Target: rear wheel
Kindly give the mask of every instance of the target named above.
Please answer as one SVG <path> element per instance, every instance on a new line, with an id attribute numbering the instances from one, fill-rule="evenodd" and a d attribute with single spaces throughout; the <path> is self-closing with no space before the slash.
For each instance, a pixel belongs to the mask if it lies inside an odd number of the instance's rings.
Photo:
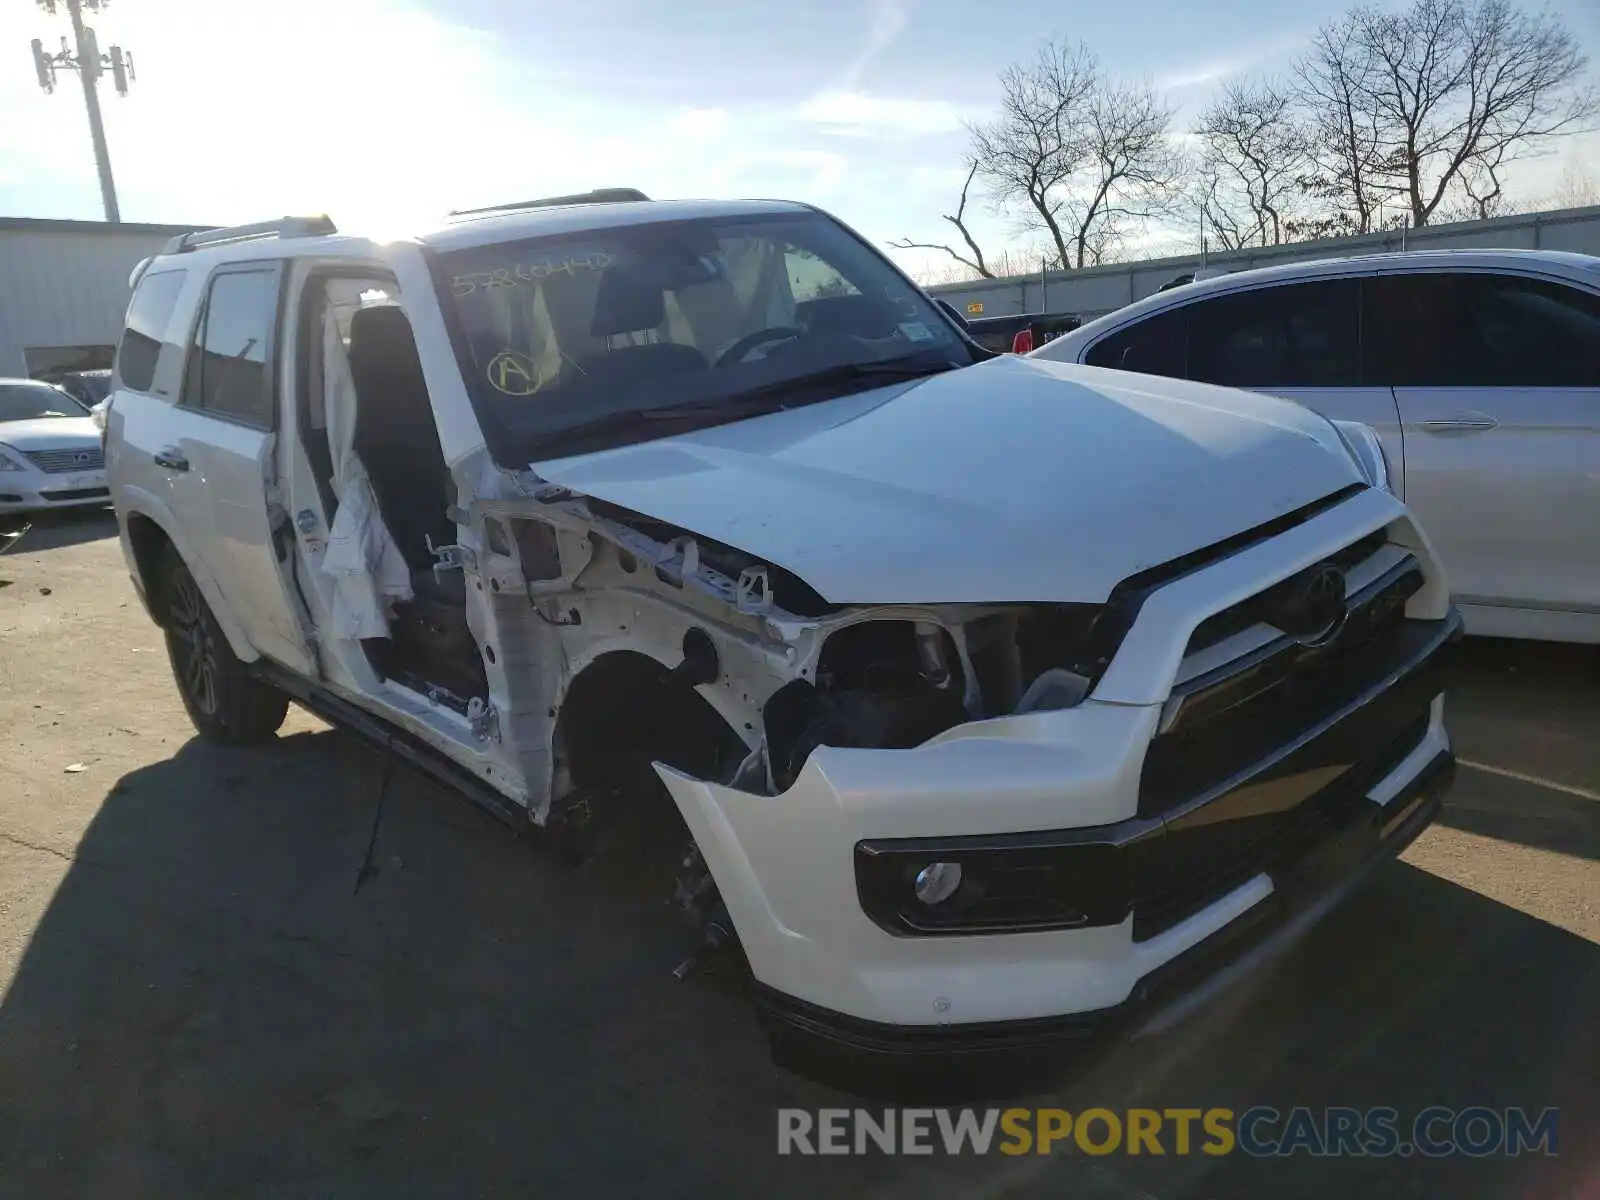
<path id="1" fill-rule="evenodd" d="M 275 734 L 287 715 L 288 696 L 253 676 L 246 665 L 235 656 L 223 632 L 187 566 L 174 550 L 163 561 L 162 592 L 166 608 L 164 626 L 169 656 L 181 698 L 196 730 L 207 740 L 229 743 L 261 742 Z"/>

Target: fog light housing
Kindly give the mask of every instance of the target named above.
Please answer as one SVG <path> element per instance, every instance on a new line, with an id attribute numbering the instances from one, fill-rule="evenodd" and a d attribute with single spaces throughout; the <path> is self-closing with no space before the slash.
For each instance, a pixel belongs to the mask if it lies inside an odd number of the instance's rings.
<path id="1" fill-rule="evenodd" d="M 1116 843 L 1106 840 L 1101 830 L 1085 829 L 944 838 L 870 839 L 855 844 L 856 892 L 864 914 L 887 933 L 899 937 L 970 935 L 1081 928 L 1087 925 L 1115 925 L 1126 919 L 1133 879 Z"/>
<path id="2" fill-rule="evenodd" d="M 930 906 L 937 905 L 955 894 L 962 882 L 963 872 L 959 862 L 936 861 L 921 869 L 914 879 L 914 894 L 922 904 Z"/>

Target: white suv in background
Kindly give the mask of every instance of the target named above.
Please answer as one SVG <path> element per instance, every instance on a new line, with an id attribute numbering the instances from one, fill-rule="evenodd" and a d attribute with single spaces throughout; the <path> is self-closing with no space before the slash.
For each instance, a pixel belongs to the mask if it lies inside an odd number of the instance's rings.
<path id="1" fill-rule="evenodd" d="M 1393 469 L 1394 487 L 1434 537 L 1471 634 L 1600 643 L 1600 258 L 1553 251 L 1455 250 L 1386 254 L 1291 264 L 1216 277 L 1155 295 L 1081 327 L 1035 352 L 1037 357 L 1257 389 L 1297 401 L 1327 416 L 1364 423 L 1377 431 Z"/>
<path id="2" fill-rule="evenodd" d="M 676 897 L 709 937 L 737 941 L 777 1045 L 902 1060 L 909 1051 L 1018 1051 L 1172 1013 L 1272 953 L 1432 819 L 1451 775 L 1439 666 L 1460 624 L 1425 536 L 1384 482 L 1370 433 L 1266 396 L 989 354 L 865 240 L 813 207 L 781 202 L 655 202 L 616 191 L 475 212 L 414 240 L 377 244 L 313 218 L 181 237 L 137 272 L 108 420 L 109 470 L 130 573 L 167 640 L 179 689 L 200 733 L 226 742 L 270 738 L 292 699 L 392 749 L 513 822 L 575 830 L 654 803 L 681 817 Z"/>

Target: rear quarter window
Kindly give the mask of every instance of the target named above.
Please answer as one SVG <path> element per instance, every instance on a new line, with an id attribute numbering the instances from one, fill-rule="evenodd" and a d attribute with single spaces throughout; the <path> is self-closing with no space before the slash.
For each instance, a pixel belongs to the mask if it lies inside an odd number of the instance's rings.
<path id="1" fill-rule="evenodd" d="M 169 344 L 166 334 L 185 280 L 186 271 L 180 270 L 148 273 L 142 277 L 131 299 L 115 362 L 115 374 L 119 386 L 143 392 L 152 390 L 162 347 Z"/>
<path id="2" fill-rule="evenodd" d="M 1084 361 L 1089 365 L 1169 377 L 1184 377 L 1187 365 L 1189 308 L 1180 308 L 1161 312 L 1112 334 L 1092 345 Z"/>

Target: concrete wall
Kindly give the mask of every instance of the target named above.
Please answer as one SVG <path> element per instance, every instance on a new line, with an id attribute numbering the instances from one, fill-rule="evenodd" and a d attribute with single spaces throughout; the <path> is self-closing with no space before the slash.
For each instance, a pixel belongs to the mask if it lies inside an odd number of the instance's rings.
<path id="1" fill-rule="evenodd" d="M 129 297 L 128 276 L 141 259 L 158 252 L 172 235 L 194 228 L 165 226 L 0 218 L 0 376 L 27 375 L 24 347 L 115 345 Z"/>
<path id="2" fill-rule="evenodd" d="M 1208 254 L 1205 266 L 1231 271 L 1295 261 L 1413 249 L 1526 248 L 1573 251 L 1600 256 L 1600 206 L 1432 226 L 1422 229 Z M 984 317 L 1043 311 L 1099 315 L 1152 294 L 1172 278 L 1195 271 L 1202 264 L 1198 255 L 1110 265 L 1069 272 L 1051 272 L 1041 281 L 1040 275 L 932 286 L 927 290 L 966 313 L 968 304 L 982 303 Z"/>

